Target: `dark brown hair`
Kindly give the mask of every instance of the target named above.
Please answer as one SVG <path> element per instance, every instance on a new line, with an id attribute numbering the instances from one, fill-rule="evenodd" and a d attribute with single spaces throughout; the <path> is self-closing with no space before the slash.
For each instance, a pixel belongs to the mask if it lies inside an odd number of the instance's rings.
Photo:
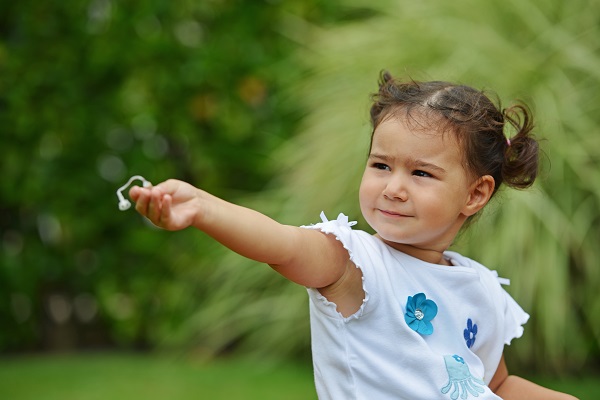
<path id="1" fill-rule="evenodd" d="M 378 93 L 373 95 L 373 102 L 370 112 L 373 132 L 382 121 L 399 113 L 416 121 L 428 120 L 428 127 L 435 127 L 435 131 L 444 132 L 449 131 L 455 134 L 458 142 L 463 147 L 465 167 L 477 177 L 489 175 L 495 179 L 494 195 L 502 183 L 515 188 L 526 188 L 532 185 L 537 175 L 539 146 L 537 141 L 531 133 L 534 126 L 530 110 L 524 103 L 518 103 L 502 110 L 498 99 L 495 103 L 483 92 L 468 86 L 439 81 L 421 82 L 398 82 L 385 70 L 380 77 Z"/>

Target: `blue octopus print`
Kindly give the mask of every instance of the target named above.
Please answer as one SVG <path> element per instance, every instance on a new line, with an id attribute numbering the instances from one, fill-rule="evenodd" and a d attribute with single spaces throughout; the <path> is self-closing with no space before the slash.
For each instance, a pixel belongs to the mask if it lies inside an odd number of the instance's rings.
<path id="1" fill-rule="evenodd" d="M 445 355 L 444 359 L 449 378 L 448 384 L 441 389 L 441 394 L 446 394 L 450 392 L 450 399 L 455 400 L 460 396 L 461 399 L 467 399 L 471 395 L 477 397 L 484 392 L 485 381 L 472 376 L 468 367 L 463 358 L 457 355 Z"/>

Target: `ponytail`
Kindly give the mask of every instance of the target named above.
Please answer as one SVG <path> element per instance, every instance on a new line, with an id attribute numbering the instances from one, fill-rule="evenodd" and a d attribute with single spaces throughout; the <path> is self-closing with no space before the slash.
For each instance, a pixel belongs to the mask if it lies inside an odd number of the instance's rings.
<path id="1" fill-rule="evenodd" d="M 539 146 L 537 141 L 531 133 L 534 127 L 531 112 L 527 106 L 523 104 L 516 104 L 502 110 L 505 123 L 504 131 L 516 131 L 515 135 L 507 139 L 507 143 L 501 170 L 502 179 L 508 186 L 519 189 L 523 189 L 532 185 L 537 177 L 538 169 L 538 158 Z"/>

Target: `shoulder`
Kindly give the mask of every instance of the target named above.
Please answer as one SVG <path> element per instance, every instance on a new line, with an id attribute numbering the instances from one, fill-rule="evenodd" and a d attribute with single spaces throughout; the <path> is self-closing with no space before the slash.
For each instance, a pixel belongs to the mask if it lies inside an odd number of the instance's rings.
<path id="1" fill-rule="evenodd" d="M 488 287 L 501 288 L 501 284 L 510 284 L 509 280 L 498 276 L 497 270 L 492 270 L 480 263 L 459 253 L 452 251 L 446 251 L 445 253 L 450 259 L 453 264 L 468 267 L 478 274 L 482 283 Z"/>
<path id="2" fill-rule="evenodd" d="M 348 216 L 342 213 L 339 214 L 336 219 L 329 220 L 323 211 L 320 216 L 322 221 L 314 224 L 300 226 L 301 228 L 318 230 L 326 234 L 334 235 L 344 246 L 347 250 L 351 252 L 359 250 L 381 251 L 385 245 L 379 240 L 369 233 L 361 230 L 352 229 L 358 223 L 355 221 L 350 221 Z"/>

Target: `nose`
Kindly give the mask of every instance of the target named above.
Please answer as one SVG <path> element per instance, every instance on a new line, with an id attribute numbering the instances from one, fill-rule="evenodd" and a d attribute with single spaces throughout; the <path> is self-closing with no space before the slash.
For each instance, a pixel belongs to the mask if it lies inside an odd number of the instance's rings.
<path id="1" fill-rule="evenodd" d="M 383 196 L 391 200 L 407 201 L 408 197 L 407 185 L 404 178 L 396 175 L 389 178 L 383 192 Z"/>

